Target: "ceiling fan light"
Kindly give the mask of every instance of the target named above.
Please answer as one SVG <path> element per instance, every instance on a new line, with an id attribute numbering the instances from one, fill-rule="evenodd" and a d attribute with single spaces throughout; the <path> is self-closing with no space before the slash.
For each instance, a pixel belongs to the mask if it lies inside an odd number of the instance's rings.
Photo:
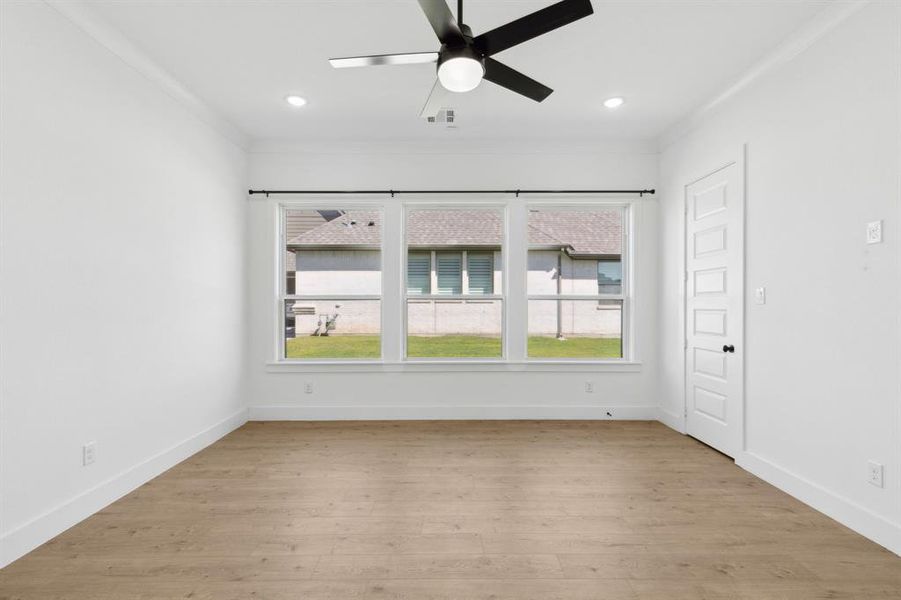
<path id="1" fill-rule="evenodd" d="M 438 66 L 438 78 L 444 88 L 452 92 L 467 92 L 476 88 L 482 80 L 485 71 L 481 62 L 473 58 L 462 56 L 446 59 Z"/>

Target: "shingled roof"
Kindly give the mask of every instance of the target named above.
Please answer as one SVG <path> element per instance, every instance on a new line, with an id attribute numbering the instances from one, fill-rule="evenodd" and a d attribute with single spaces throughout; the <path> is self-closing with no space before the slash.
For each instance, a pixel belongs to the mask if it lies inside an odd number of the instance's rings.
<path id="1" fill-rule="evenodd" d="M 621 255 L 622 235 L 621 211 L 616 210 L 574 211 L 562 210 L 531 211 L 529 218 L 529 242 L 531 248 L 563 248 L 573 255 Z M 503 236 L 501 215 L 495 210 L 415 210 L 408 215 L 407 232 L 408 246 L 423 248 L 460 247 L 500 247 Z M 301 250 L 305 248 L 378 247 L 381 239 L 381 214 L 377 211 L 349 211 L 339 217 L 324 223 L 289 240 L 288 247 L 293 250 Z"/>

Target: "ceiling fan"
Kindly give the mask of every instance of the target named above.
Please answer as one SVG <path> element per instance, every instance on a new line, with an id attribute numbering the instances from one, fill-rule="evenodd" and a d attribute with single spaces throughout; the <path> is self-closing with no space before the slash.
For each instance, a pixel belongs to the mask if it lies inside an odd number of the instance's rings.
<path id="1" fill-rule="evenodd" d="M 454 92 L 469 92 L 485 79 L 540 103 L 554 90 L 492 58 L 495 54 L 592 14 L 593 10 L 590 0 L 564 0 L 475 37 L 468 25 L 463 24 L 463 0 L 458 0 L 456 21 L 445 0 L 417 0 L 442 45 L 437 52 L 425 52 L 337 58 L 329 59 L 334 68 L 432 63 L 437 63 L 437 79 L 420 116 L 424 117 L 435 116 L 441 105 L 441 88 Z"/>

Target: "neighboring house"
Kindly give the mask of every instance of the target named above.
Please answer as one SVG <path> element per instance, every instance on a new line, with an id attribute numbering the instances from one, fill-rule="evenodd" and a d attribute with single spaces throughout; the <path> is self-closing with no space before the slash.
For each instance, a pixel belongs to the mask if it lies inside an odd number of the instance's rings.
<path id="1" fill-rule="evenodd" d="M 412 335 L 499 335 L 503 319 L 502 301 L 485 297 L 502 293 L 502 218 L 497 212 L 482 210 L 417 210 L 410 212 L 405 229 L 408 243 L 407 269 L 408 333 Z M 289 239 L 286 247 L 294 256 L 296 294 L 337 296 L 336 301 L 298 301 L 293 304 L 297 335 L 313 334 L 328 316 L 338 315 L 333 334 L 372 334 L 380 331 L 380 303 L 376 300 L 340 300 L 341 295 L 381 294 L 380 214 L 376 211 L 349 211 Z M 529 221 L 528 292 L 532 295 L 622 293 L 622 219 L 620 211 L 532 211 Z M 619 337 L 621 329 L 620 304 L 600 301 L 534 300 L 529 305 L 529 334 L 564 336 L 590 335 Z"/>

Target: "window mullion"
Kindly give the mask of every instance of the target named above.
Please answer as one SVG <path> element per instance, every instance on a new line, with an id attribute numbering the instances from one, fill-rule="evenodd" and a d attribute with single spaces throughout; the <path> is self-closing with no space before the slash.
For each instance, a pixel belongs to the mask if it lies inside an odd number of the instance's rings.
<path id="1" fill-rule="evenodd" d="M 389 362 L 400 362 L 402 355 L 403 325 L 403 305 L 406 265 L 406 259 L 402 229 L 403 209 L 401 203 L 391 203 L 384 205 L 383 212 L 382 241 L 382 310 L 381 315 L 382 325 L 381 330 L 382 360 Z"/>
<path id="2" fill-rule="evenodd" d="M 518 362 L 525 360 L 527 352 L 527 307 L 526 290 L 528 259 L 528 208 L 524 202 L 514 201 L 508 204 L 506 245 L 504 254 L 506 265 L 504 271 L 506 288 L 505 315 L 506 325 L 504 329 L 506 340 L 506 357 L 509 361 Z"/>

